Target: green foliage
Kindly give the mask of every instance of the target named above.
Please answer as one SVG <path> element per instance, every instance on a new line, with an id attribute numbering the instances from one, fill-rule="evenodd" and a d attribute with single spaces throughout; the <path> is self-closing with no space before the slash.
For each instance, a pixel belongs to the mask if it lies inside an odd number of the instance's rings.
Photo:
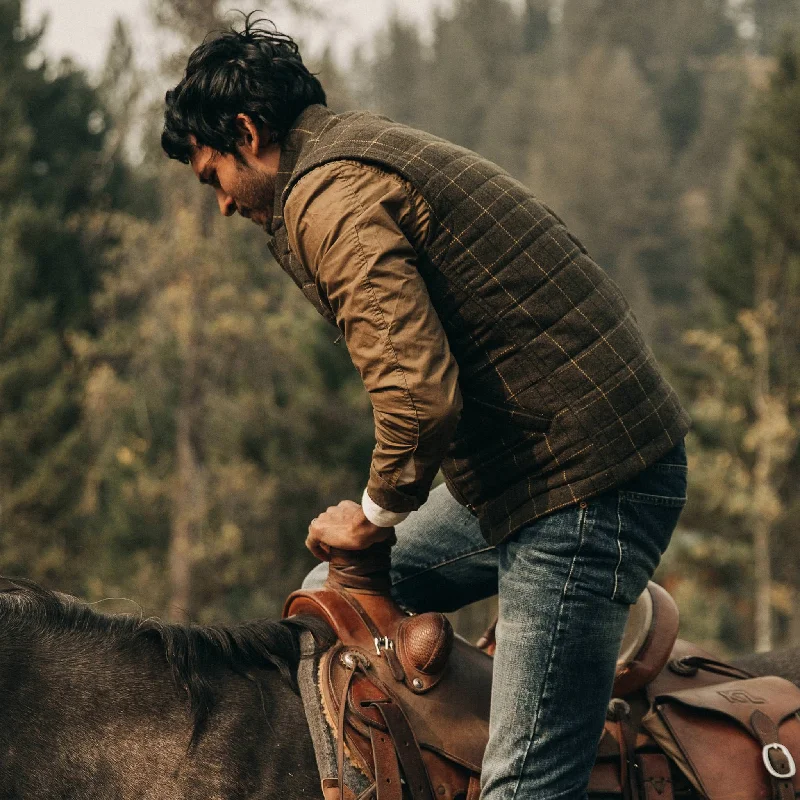
<path id="1" fill-rule="evenodd" d="M 752 110 L 750 123 L 745 130 L 746 164 L 740 175 L 737 192 L 728 217 L 718 234 L 709 259 L 708 282 L 721 303 L 727 319 L 732 321 L 743 309 L 752 308 L 767 298 L 774 300 L 775 352 L 772 375 L 792 396 L 800 390 L 800 382 L 796 370 L 800 344 L 797 334 L 800 321 L 800 201 L 797 190 L 800 179 L 800 143 L 796 135 L 800 125 L 800 56 L 791 41 L 787 40 L 779 56 L 768 90 L 761 95 Z M 758 281 L 764 284 L 764 297 L 759 298 Z"/>
<path id="2" fill-rule="evenodd" d="M 542 0 L 526 0 L 523 15 L 522 35 L 523 39 L 522 44 L 523 51 L 527 53 L 535 53 L 546 47 L 549 42 L 552 31 L 551 15 L 552 11 L 550 3 Z"/>
<path id="3" fill-rule="evenodd" d="M 95 116 L 103 113 L 99 98 L 82 73 L 68 64 L 29 66 L 28 59 L 42 32 L 27 33 L 22 26 L 20 2 L 4 0 L 0 5 L 0 116 L 3 120 L 0 142 L 0 502 L 0 571 L 29 575 L 71 587 L 79 586 L 83 570 L 78 560 L 82 545 L 82 517 L 79 508 L 81 477 L 88 451 L 79 428 L 81 380 L 68 346 L 69 332 L 90 326 L 90 300 L 102 262 L 102 247 L 88 247 L 84 237 L 87 217 L 102 187 L 96 182 L 96 164 L 104 145 L 104 136 L 92 123 Z"/>
<path id="4" fill-rule="evenodd" d="M 426 61 L 418 30 L 415 26 L 402 22 L 397 16 L 393 16 L 378 43 L 378 56 L 371 72 L 371 91 L 377 107 L 387 116 L 418 128 L 424 125 L 429 106 L 426 100 Z"/>
<path id="5" fill-rule="evenodd" d="M 103 289 L 96 297 L 97 323 L 103 335 L 78 343 L 90 371 L 86 394 L 86 429 L 98 449 L 87 499 L 101 547 L 94 571 L 93 594 L 145 596 L 155 608 L 204 620 L 279 614 L 283 598 L 298 584 L 312 561 L 302 546 L 311 516 L 345 497 L 357 498 L 366 480 L 371 444 L 371 415 L 352 366 L 329 348 L 336 331 L 326 329 L 295 287 L 264 254 L 263 235 L 240 220 L 221 220 L 213 214 L 187 167 L 164 164 L 165 213 L 157 224 L 118 216 L 105 221 L 120 238 Z M 175 577 L 176 542 L 186 538 L 184 586 Z"/>
<path id="6" fill-rule="evenodd" d="M 312 562 L 302 545 L 309 520 L 326 505 L 361 494 L 373 442 L 370 406 L 346 352 L 264 251 L 263 234 L 239 220 L 220 220 L 184 165 L 167 164 L 158 146 L 161 107 L 142 112 L 142 76 L 125 26 L 117 25 L 106 67 L 96 88 L 71 65 L 34 64 L 41 32 L 21 29 L 21 0 L 0 0 L 0 449 L 0 571 L 21 573 L 93 598 L 130 595 L 154 611 L 206 621 L 275 614 Z M 800 95 L 797 50 L 786 45 L 774 69 L 770 54 L 785 27 L 798 24 L 798 0 L 753 0 L 733 6 L 725 0 L 566 0 L 555 5 L 548 0 L 456 0 L 449 11 L 436 13 L 430 44 L 397 15 L 380 35 L 369 59 L 362 53 L 344 75 L 327 50 L 316 65 L 336 111 L 365 105 L 479 151 L 528 184 L 565 219 L 622 287 L 693 411 L 690 503 L 661 575 L 692 619 L 686 633 L 733 650 L 749 647 L 753 632 L 750 570 L 753 509 L 764 509 L 773 527 L 774 608 L 785 636 L 800 567 L 796 536 L 798 469 L 800 218 Z M 185 64 L 186 49 L 229 18 L 216 0 L 156 0 L 155 15 L 184 47 L 163 69 L 170 81 Z M 142 135 L 144 162 L 127 164 L 130 140 Z M 771 455 L 767 482 L 756 467 L 767 446 Z M 479 629 L 481 613 L 465 612 L 466 624 Z M 743 131 L 739 118 L 749 102 L 753 111 Z M 764 91 L 753 91 L 768 71 L 774 75 Z"/>
<path id="7" fill-rule="evenodd" d="M 749 15 L 754 27 L 754 41 L 761 54 L 772 55 L 778 48 L 782 38 L 792 31 L 796 32 L 800 18 L 800 2 L 796 0 L 749 0 L 744 5 L 744 11 Z"/>
<path id="8" fill-rule="evenodd" d="M 691 389 L 696 423 L 695 515 L 712 515 L 733 534 L 754 536 L 754 553 L 763 552 L 763 581 L 768 583 L 770 570 L 796 586 L 800 562 L 797 557 L 796 528 L 787 517 L 796 500 L 800 463 L 797 444 L 800 440 L 800 208 L 795 187 L 800 179 L 800 149 L 796 134 L 800 120 L 800 75 L 797 50 L 788 41 L 778 58 L 768 86 L 754 104 L 745 134 L 745 158 L 729 214 L 717 233 L 709 260 L 709 282 L 721 319 L 715 330 L 697 330 L 686 333 L 686 340 L 699 353 Z M 768 637 L 770 624 L 765 618 L 755 629 Z"/>
<path id="9" fill-rule="evenodd" d="M 309 67 L 317 76 L 322 83 L 325 89 L 328 107 L 338 113 L 349 110 L 357 109 L 358 105 L 353 97 L 353 92 L 346 75 L 344 75 L 336 63 L 330 48 L 326 48 L 318 64 L 311 63 Z"/>
<path id="10" fill-rule="evenodd" d="M 127 141 L 144 129 L 156 137 L 161 108 L 152 110 L 153 122 L 139 116 L 142 83 L 127 30 L 118 23 L 98 88 L 68 64 L 26 66 L 39 38 L 19 32 L 20 5 L 0 5 L 3 71 L 0 77 L 0 110 L 8 123 L 0 133 L 0 411 L 0 492 L 2 496 L 0 571 L 23 574 L 95 599 L 126 594 L 147 602 L 149 609 L 204 620 L 278 614 L 284 596 L 299 583 L 312 560 L 302 546 L 309 520 L 324 507 L 346 497 L 358 498 L 365 482 L 372 445 L 370 407 L 344 349 L 333 347 L 333 335 L 265 254 L 263 235 L 229 221 L 222 225 L 187 168 L 166 161 L 157 148 L 145 147 L 146 161 L 135 171 L 126 163 Z M 161 4 L 185 34 L 217 13 L 212 3 L 197 17 L 186 3 Z M 334 63 L 327 56 L 319 67 L 335 77 Z M 342 83 L 337 95 L 344 106 L 347 90 Z"/>
<path id="11" fill-rule="evenodd" d="M 542 103 L 543 111 L 530 154 L 528 168 L 531 184 L 579 233 L 599 263 L 609 265 L 644 322 L 652 318 L 651 286 L 641 264 L 648 253 L 663 254 L 674 242 L 671 208 L 665 201 L 664 189 L 670 182 L 668 146 L 652 93 L 626 50 L 608 51 L 598 47 L 587 53 L 573 71 L 551 80 Z"/>
<path id="12" fill-rule="evenodd" d="M 688 304 L 701 273 L 702 238 L 699 232 L 720 202 L 725 173 L 733 152 L 735 119 L 743 98 L 744 81 L 719 79 L 735 73 L 743 51 L 725 3 L 663 3 L 644 11 L 640 3 L 565 2 L 562 21 L 556 24 L 550 2 L 530 0 L 517 12 L 506 0 L 458 0 L 449 14 L 437 14 L 432 48 L 424 49 L 414 28 L 394 18 L 382 35 L 373 68 L 371 105 L 391 117 L 434 132 L 484 154 L 533 187 L 585 241 L 596 258 L 624 286 L 640 319 L 654 319 L 650 332 L 659 344 L 672 338 L 667 326 L 656 326 L 653 305 Z M 682 214 L 694 215 L 685 226 Z"/>

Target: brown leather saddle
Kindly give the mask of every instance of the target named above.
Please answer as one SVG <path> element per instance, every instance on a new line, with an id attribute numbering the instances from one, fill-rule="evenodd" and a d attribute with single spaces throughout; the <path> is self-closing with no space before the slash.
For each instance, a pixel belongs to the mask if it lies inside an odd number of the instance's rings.
<path id="1" fill-rule="evenodd" d="M 287 600 L 283 616 L 308 613 L 324 618 L 335 630 L 340 641 L 325 653 L 320 662 L 320 685 L 326 717 L 336 732 L 340 781 L 322 783 L 326 800 L 349 797 L 341 781 L 343 758 L 347 758 L 374 784 L 376 800 L 401 800 L 404 783 L 413 800 L 477 800 L 481 759 L 487 742 L 492 668 L 492 658 L 453 634 L 448 618 L 438 612 L 407 616 L 388 595 L 388 550 L 380 549 L 365 560 L 352 561 L 347 553 L 335 555 L 325 589 L 294 592 Z"/>
<path id="2" fill-rule="evenodd" d="M 365 776 L 371 788 L 363 795 L 378 800 L 478 800 L 481 759 L 487 742 L 492 670 L 492 657 L 455 635 L 445 615 L 432 612 L 409 616 L 390 599 L 388 580 L 389 550 L 380 546 L 362 554 L 335 553 L 324 589 L 294 592 L 287 600 L 283 615 L 310 614 L 326 619 L 340 640 L 321 657 L 318 676 L 324 711 L 336 739 L 338 780 L 323 779 L 324 800 L 357 800 L 343 782 L 345 758 Z M 755 798 L 793 800 L 795 787 L 800 790 L 792 753 L 800 758 L 800 689 L 781 679 L 755 678 L 713 658 L 685 642 L 677 642 L 678 609 L 665 590 L 653 583 L 632 609 L 619 657 L 612 701 L 589 787 L 590 795 L 616 796 L 626 800 L 670 800 L 682 796 L 733 800 Z M 725 765 L 729 779 L 718 778 L 719 736 L 736 749 L 746 766 Z M 711 787 L 724 786 L 725 795 Z"/>

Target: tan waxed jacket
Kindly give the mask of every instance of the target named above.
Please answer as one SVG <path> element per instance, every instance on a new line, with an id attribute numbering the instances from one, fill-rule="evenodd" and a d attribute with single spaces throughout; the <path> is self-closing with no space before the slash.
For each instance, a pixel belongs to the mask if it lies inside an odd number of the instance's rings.
<path id="1" fill-rule="evenodd" d="M 421 195 L 404 179 L 377 167 L 353 161 L 335 161 L 311 171 L 295 186 L 283 210 L 292 251 L 304 263 L 326 295 L 345 338 L 349 353 L 364 382 L 373 406 L 376 440 L 367 492 L 378 506 L 388 493 L 399 490 L 423 502 L 455 432 L 462 404 L 458 383 L 458 369 L 441 322 L 430 301 L 425 284 L 417 268 L 417 251 L 423 249 L 430 226 L 430 210 Z"/>

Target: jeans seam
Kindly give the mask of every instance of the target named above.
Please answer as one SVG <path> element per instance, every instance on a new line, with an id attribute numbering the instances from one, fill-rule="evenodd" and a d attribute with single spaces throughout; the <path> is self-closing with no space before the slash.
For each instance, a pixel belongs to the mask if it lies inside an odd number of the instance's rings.
<path id="1" fill-rule="evenodd" d="M 472 550 L 436 564 L 427 567 L 404 577 L 396 581 L 392 582 L 392 586 L 396 586 L 427 573 L 452 564 L 469 557 L 496 549 L 494 546 L 487 546 L 476 550 Z"/>
<path id="2" fill-rule="evenodd" d="M 618 558 L 614 573 L 614 582 L 612 594 L 612 600 L 616 600 L 618 592 L 619 572 L 622 562 L 623 556 L 623 552 L 621 539 L 622 531 L 621 502 L 621 495 L 617 492 L 617 516 L 618 526 L 616 538 L 618 553 Z"/>
<path id="3" fill-rule="evenodd" d="M 510 800 L 516 800 L 522 779 L 522 772 L 533 742 L 537 733 L 548 685 L 552 672 L 556 647 L 556 641 L 561 625 L 561 620 L 564 609 L 565 601 L 576 563 L 582 549 L 585 529 L 586 513 L 586 508 L 581 508 L 579 524 L 579 539 L 578 546 L 571 562 L 569 572 L 565 580 L 558 611 L 556 624 L 553 630 L 544 681 L 542 687 L 539 704 L 525 752 L 520 763 L 517 780 Z"/>

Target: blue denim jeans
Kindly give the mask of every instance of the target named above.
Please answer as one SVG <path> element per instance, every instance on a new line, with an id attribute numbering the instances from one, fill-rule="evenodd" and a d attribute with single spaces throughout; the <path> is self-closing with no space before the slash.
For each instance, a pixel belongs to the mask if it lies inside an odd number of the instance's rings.
<path id="1" fill-rule="evenodd" d="M 403 607 L 418 612 L 429 610 L 450 611 L 497 593 L 499 606 L 489 739 L 482 770 L 481 800 L 583 800 L 603 726 L 628 608 L 645 588 L 669 542 L 685 502 L 687 470 L 683 442 L 630 481 L 585 502 L 539 519 L 496 547 L 486 544 L 474 516 L 455 500 L 444 485 L 433 490 L 426 504 L 397 527 L 397 543 L 392 552 L 392 593 Z M 303 587 L 321 586 L 328 568 L 323 564 L 311 572 Z"/>

